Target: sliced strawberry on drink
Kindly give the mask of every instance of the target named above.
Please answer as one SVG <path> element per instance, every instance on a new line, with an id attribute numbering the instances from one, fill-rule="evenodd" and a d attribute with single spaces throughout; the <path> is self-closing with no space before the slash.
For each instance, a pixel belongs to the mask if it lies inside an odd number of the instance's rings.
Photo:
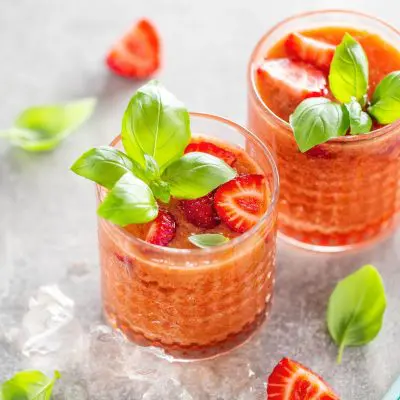
<path id="1" fill-rule="evenodd" d="M 209 229 L 213 228 L 219 224 L 220 220 L 214 208 L 214 193 L 209 194 L 200 198 L 192 200 L 183 200 L 179 203 L 182 210 L 187 220 L 192 224 L 198 227 L 203 228 Z"/>
<path id="2" fill-rule="evenodd" d="M 327 94 L 327 81 L 324 73 L 320 70 L 306 63 L 292 60 L 288 58 L 275 59 L 265 60 L 261 66 L 257 69 L 258 87 L 261 97 L 269 100 L 269 102 L 273 101 L 273 111 L 286 121 L 289 116 L 304 99 L 317 96 L 323 96 Z M 269 99 L 271 92 L 274 98 Z"/>
<path id="3" fill-rule="evenodd" d="M 339 398 L 329 386 L 325 383 L 321 377 L 299 363 L 287 358 L 283 358 L 277 365 L 272 372 L 268 379 L 267 396 L 267 400 L 339 400 Z"/>
<path id="4" fill-rule="evenodd" d="M 226 162 L 231 167 L 236 160 L 236 155 L 231 152 L 220 147 L 212 143 L 206 142 L 193 142 L 188 145 L 185 150 L 185 154 L 192 152 L 201 152 L 209 154 L 219 158 Z"/>
<path id="5" fill-rule="evenodd" d="M 307 37 L 298 33 L 292 33 L 288 35 L 285 43 L 285 47 L 288 55 L 294 59 L 303 61 L 327 72 L 329 70 L 336 48 L 334 45 L 321 41 Z"/>
<path id="6" fill-rule="evenodd" d="M 110 69 L 118 75 L 130 78 L 136 78 L 140 79 L 147 78 L 153 74 L 159 67 L 160 63 L 160 42 L 158 34 L 151 22 L 143 18 L 117 43 L 113 47 L 107 57 L 106 62 Z"/>
<path id="7" fill-rule="evenodd" d="M 174 217 L 170 213 L 166 211 L 160 210 L 156 219 L 151 223 L 150 228 L 148 232 L 146 237 L 146 241 L 152 244 L 162 246 L 166 246 L 174 239 L 176 231 L 176 223 Z"/>
<path id="8" fill-rule="evenodd" d="M 215 194 L 214 201 L 215 208 L 222 221 L 232 230 L 236 232 L 242 233 L 255 226 L 266 210 L 269 200 L 269 195 L 265 176 L 254 174 L 240 176 L 224 184 L 218 188 Z"/>

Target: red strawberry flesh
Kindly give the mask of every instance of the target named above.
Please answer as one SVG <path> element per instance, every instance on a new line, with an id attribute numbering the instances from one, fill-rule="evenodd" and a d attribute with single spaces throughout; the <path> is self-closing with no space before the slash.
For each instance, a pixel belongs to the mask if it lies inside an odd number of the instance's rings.
<path id="1" fill-rule="evenodd" d="M 216 227 L 220 222 L 219 218 L 214 208 L 214 194 L 210 192 L 210 194 L 200 198 L 192 200 L 181 200 L 179 204 L 187 220 L 192 224 L 198 227 L 203 228 L 210 229 Z"/>
<path id="2" fill-rule="evenodd" d="M 339 398 L 329 386 L 325 383 L 321 377 L 299 363 L 288 358 L 284 358 L 275 367 L 268 379 L 267 396 L 267 400 L 339 400 Z"/>
<path id="3" fill-rule="evenodd" d="M 329 70 L 335 51 L 335 46 L 322 41 L 307 37 L 298 33 L 290 33 L 286 40 L 285 45 L 287 53 L 291 58 L 311 64 L 315 67 L 327 72 Z"/>
<path id="4" fill-rule="evenodd" d="M 143 19 L 138 22 L 111 50 L 107 57 L 106 62 L 110 69 L 115 73 L 121 76 L 140 79 L 147 78 L 153 74 L 159 67 L 160 63 L 160 42 L 158 34 L 156 30 L 150 21 Z"/>
<path id="5" fill-rule="evenodd" d="M 268 192 L 266 180 L 265 176 L 254 174 L 240 176 L 224 184 L 217 189 L 214 199 L 215 208 L 222 221 L 232 230 L 236 232 L 242 233 L 252 228 L 260 219 L 266 210 L 268 202 Z"/>
<path id="6" fill-rule="evenodd" d="M 203 142 L 194 142 L 188 145 L 185 150 L 185 154 L 192 152 L 201 152 L 209 154 L 219 158 L 226 162 L 231 167 L 236 160 L 236 155 L 231 152 L 220 147 L 212 143 L 201 141 Z"/>
<path id="7" fill-rule="evenodd" d="M 176 224 L 175 219 L 172 214 L 166 211 L 160 210 L 158 215 L 156 219 L 151 223 L 149 230 L 146 237 L 146 241 L 152 244 L 160 246 L 166 246 L 174 239 L 176 231 Z"/>
<path id="8" fill-rule="evenodd" d="M 286 58 L 265 60 L 261 66 L 257 69 L 258 83 L 258 87 L 260 94 L 263 99 L 268 99 L 270 93 L 274 93 L 274 105 L 275 103 L 274 112 L 287 121 L 289 116 L 303 100 L 310 97 L 323 96 L 327 94 L 327 81 L 323 72 L 314 67 L 303 62 L 296 61 Z"/>

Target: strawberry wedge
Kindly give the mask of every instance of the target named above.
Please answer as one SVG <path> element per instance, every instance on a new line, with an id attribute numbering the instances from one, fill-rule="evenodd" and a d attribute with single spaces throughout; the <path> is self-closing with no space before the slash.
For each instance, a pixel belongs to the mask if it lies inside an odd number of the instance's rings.
<path id="1" fill-rule="evenodd" d="M 314 39 L 305 36 L 298 33 L 290 33 L 286 40 L 285 45 L 287 53 L 291 58 L 308 63 L 326 72 L 329 71 L 330 65 L 332 61 L 336 46 Z"/>
<path id="2" fill-rule="evenodd" d="M 166 246 L 174 239 L 176 231 L 176 223 L 174 217 L 170 213 L 166 211 L 160 210 L 156 219 L 151 223 L 150 228 L 148 232 L 146 237 L 146 241 L 152 244 L 160 246 Z"/>
<path id="3" fill-rule="evenodd" d="M 268 379 L 267 396 L 267 400 L 339 400 L 339 398 L 329 386 L 325 383 L 321 377 L 299 363 L 287 358 L 283 358 L 277 365 L 272 372 Z"/>
<path id="4" fill-rule="evenodd" d="M 240 176 L 224 184 L 218 188 L 215 194 L 214 201 L 215 208 L 222 221 L 233 231 L 241 233 L 245 232 L 252 228 L 260 219 L 265 212 L 269 201 L 269 195 L 265 176 L 254 174 Z"/>
<path id="5" fill-rule="evenodd" d="M 191 143 L 187 146 L 185 150 L 185 154 L 192 152 L 201 152 L 209 154 L 219 158 L 226 162 L 231 167 L 236 160 L 236 156 L 231 152 L 220 147 L 212 143 L 201 141 L 203 142 L 195 142 Z"/>
<path id="6" fill-rule="evenodd" d="M 324 73 L 320 70 L 306 63 L 292 60 L 288 58 L 275 59 L 265 60 L 261 66 L 257 69 L 258 81 L 258 88 L 262 98 L 268 98 L 269 93 L 274 93 L 277 106 L 275 111 L 282 119 L 288 119 L 289 115 L 293 112 L 299 103 L 305 99 L 311 97 L 323 96 L 327 94 L 327 81 Z"/>
<path id="7" fill-rule="evenodd" d="M 107 56 L 106 63 L 111 70 L 118 75 L 129 78 L 143 79 L 151 76 L 160 66 L 160 42 L 158 34 L 155 28 L 150 21 L 143 19 L 138 22 L 119 42 L 115 44 Z"/>

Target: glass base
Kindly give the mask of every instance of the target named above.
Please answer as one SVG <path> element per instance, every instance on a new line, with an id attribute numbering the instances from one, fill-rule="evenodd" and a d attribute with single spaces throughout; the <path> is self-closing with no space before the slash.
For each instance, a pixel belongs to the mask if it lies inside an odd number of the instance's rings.
<path id="1" fill-rule="evenodd" d="M 392 234 L 395 230 L 397 223 L 391 224 L 383 230 L 379 232 L 379 234 L 366 240 L 360 242 L 342 245 L 320 245 L 311 243 L 303 242 L 287 235 L 278 230 L 278 239 L 279 239 L 289 244 L 307 251 L 323 253 L 337 253 L 351 251 L 355 251 L 371 246 L 376 243 L 382 241 Z"/>
<path id="2" fill-rule="evenodd" d="M 115 316 L 109 315 L 104 309 L 103 313 L 105 320 L 112 328 L 120 331 L 127 340 L 133 343 L 147 348 L 155 355 L 160 358 L 165 359 L 171 362 L 186 362 L 201 361 L 213 359 L 228 353 L 240 347 L 249 341 L 261 327 L 268 317 L 271 302 L 270 301 L 264 312 L 260 313 L 252 323 L 244 327 L 241 332 L 230 336 L 222 342 L 212 344 L 205 346 L 181 346 L 178 344 L 166 345 L 159 342 L 146 339 L 142 334 L 135 333 L 124 324 L 117 320 Z"/>

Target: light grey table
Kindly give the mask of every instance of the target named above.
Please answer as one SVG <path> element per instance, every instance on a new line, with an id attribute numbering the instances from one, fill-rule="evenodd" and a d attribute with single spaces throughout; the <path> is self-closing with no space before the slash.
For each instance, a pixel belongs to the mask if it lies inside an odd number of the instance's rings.
<path id="1" fill-rule="evenodd" d="M 276 2 L 258 1 L 116 0 L 110 1 L 68 0 L 1 0 L 0 5 L 0 86 L 1 100 L 0 127 L 8 127 L 17 113 L 26 106 L 94 95 L 100 99 L 95 116 L 80 130 L 53 152 L 45 154 L 28 154 L 0 141 L 0 291 L 0 381 L 22 367 L 35 367 L 37 362 L 20 355 L 13 333 L 27 309 L 28 299 L 41 285 L 55 283 L 76 302 L 76 317 L 85 333 L 100 321 L 100 311 L 94 194 L 91 186 L 68 171 L 71 163 L 84 149 L 109 142 L 119 129 L 121 114 L 127 101 L 137 87 L 135 83 L 114 77 L 104 68 L 103 58 L 110 44 L 126 30 L 136 18 L 143 15 L 151 17 L 157 25 L 164 41 L 164 66 L 158 78 L 193 110 L 217 113 L 240 122 L 245 122 L 246 102 L 245 71 L 250 52 L 256 41 L 269 26 L 290 14 L 312 8 L 352 6 L 398 24 L 399 5 L 393 2 L 385 7 L 381 2 L 360 0 L 314 1 L 280 0 Z M 170 364 L 134 349 L 130 355 L 115 346 L 109 334 L 98 327 L 91 339 L 92 352 L 87 357 L 99 357 L 83 373 L 79 367 L 67 367 L 57 399 L 240 399 L 263 398 L 262 382 L 282 356 L 294 357 L 319 373 L 346 399 L 379 400 L 400 372 L 400 233 L 385 241 L 361 253 L 332 256 L 314 255 L 279 244 L 277 288 L 271 320 L 251 342 L 231 355 L 209 362 L 182 365 Z M 327 335 L 324 319 L 327 300 L 332 289 L 338 280 L 365 263 L 372 263 L 379 268 L 384 278 L 389 302 L 383 329 L 377 339 L 366 347 L 346 350 L 342 366 L 335 365 L 336 349 Z M 128 372 L 119 357 L 122 353 L 132 369 L 143 367 L 152 369 L 142 381 Z M 52 360 L 54 367 L 64 360 Z"/>

